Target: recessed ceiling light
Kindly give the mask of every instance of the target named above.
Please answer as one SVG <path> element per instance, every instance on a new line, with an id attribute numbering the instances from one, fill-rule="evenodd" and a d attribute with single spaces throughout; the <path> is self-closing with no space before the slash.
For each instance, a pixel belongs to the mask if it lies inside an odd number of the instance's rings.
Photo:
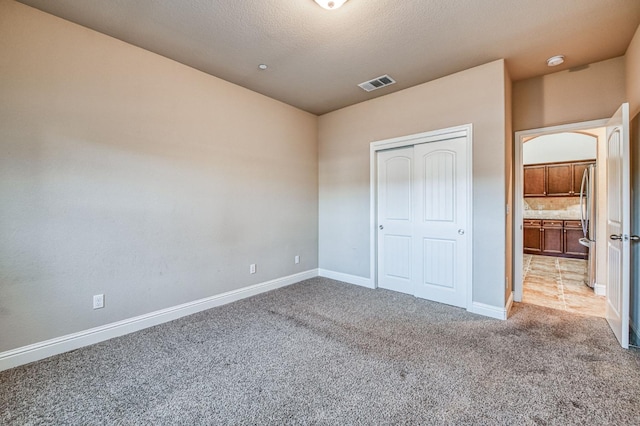
<path id="1" fill-rule="evenodd" d="M 559 65 L 563 63 L 564 63 L 564 55 L 556 55 L 547 59 L 547 65 L 550 67 L 558 66 Z"/>
<path id="2" fill-rule="evenodd" d="M 343 5 L 348 0 L 314 0 L 317 4 L 324 8 L 328 10 L 333 10 L 337 9 Z"/>
<path id="3" fill-rule="evenodd" d="M 261 70 L 265 70 L 269 67 L 265 64 L 261 64 L 257 67 Z"/>

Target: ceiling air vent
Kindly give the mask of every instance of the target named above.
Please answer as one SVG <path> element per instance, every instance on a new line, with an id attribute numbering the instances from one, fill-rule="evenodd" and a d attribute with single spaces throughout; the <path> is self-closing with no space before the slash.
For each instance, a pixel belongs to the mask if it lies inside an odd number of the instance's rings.
<path id="1" fill-rule="evenodd" d="M 368 92 L 382 88 L 397 82 L 388 75 L 384 75 L 374 79 L 358 84 L 359 87 Z"/>

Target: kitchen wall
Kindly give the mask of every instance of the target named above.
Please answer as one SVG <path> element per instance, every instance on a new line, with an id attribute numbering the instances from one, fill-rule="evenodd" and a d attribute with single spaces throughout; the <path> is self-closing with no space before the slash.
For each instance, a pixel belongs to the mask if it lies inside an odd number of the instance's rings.
<path id="1" fill-rule="evenodd" d="M 149 52 L 12 1 L 0 1 L 0 201 L 0 352 L 316 268 L 318 240 L 317 117 Z M 92 310 L 92 294 L 105 293 L 105 308 Z M 249 275 L 249 263 L 257 263 L 257 274 Z M 294 266 L 294 255 L 301 255 L 301 263 Z"/>
<path id="2" fill-rule="evenodd" d="M 580 218 L 579 207 L 579 197 L 528 197 L 524 199 L 525 209 L 536 210 L 561 210 L 572 211 L 577 210 L 577 218 Z"/>
<path id="3" fill-rule="evenodd" d="M 597 158 L 597 138 L 577 132 L 564 132 L 560 133 L 540 136 L 529 140 L 524 143 L 522 151 L 524 165 L 555 162 L 589 160 Z"/>
<path id="4" fill-rule="evenodd" d="M 506 118 L 508 77 L 505 72 L 504 61 L 499 60 L 408 89 L 322 115 L 319 120 L 319 196 L 319 268 L 366 279 L 370 277 L 370 226 L 370 142 L 469 123 L 473 123 L 473 257 L 473 300 L 500 308 L 505 307 L 506 241 L 507 226 L 505 212 L 508 191 L 505 158 L 507 154 Z"/>

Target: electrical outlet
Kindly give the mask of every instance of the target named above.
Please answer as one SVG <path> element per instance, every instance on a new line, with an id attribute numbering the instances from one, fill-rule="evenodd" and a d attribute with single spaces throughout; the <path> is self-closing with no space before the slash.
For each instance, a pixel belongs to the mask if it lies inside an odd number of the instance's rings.
<path id="1" fill-rule="evenodd" d="M 250 274 L 255 274 L 256 272 L 256 264 L 251 264 L 250 267 Z"/>
<path id="2" fill-rule="evenodd" d="M 99 309 L 104 307 L 104 294 L 93 295 L 93 309 Z"/>
<path id="3" fill-rule="evenodd" d="M 300 257 L 301 256 L 297 255 L 294 258 L 294 262 L 295 264 L 299 264 L 300 262 Z"/>

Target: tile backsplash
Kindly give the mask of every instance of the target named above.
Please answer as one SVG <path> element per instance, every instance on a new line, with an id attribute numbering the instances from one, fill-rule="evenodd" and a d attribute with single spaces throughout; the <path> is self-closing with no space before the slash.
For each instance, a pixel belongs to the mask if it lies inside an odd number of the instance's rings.
<path id="1" fill-rule="evenodd" d="M 524 210 L 575 210 L 573 209 L 579 210 L 580 206 L 579 201 L 579 197 L 529 197 L 524 199 Z"/>

